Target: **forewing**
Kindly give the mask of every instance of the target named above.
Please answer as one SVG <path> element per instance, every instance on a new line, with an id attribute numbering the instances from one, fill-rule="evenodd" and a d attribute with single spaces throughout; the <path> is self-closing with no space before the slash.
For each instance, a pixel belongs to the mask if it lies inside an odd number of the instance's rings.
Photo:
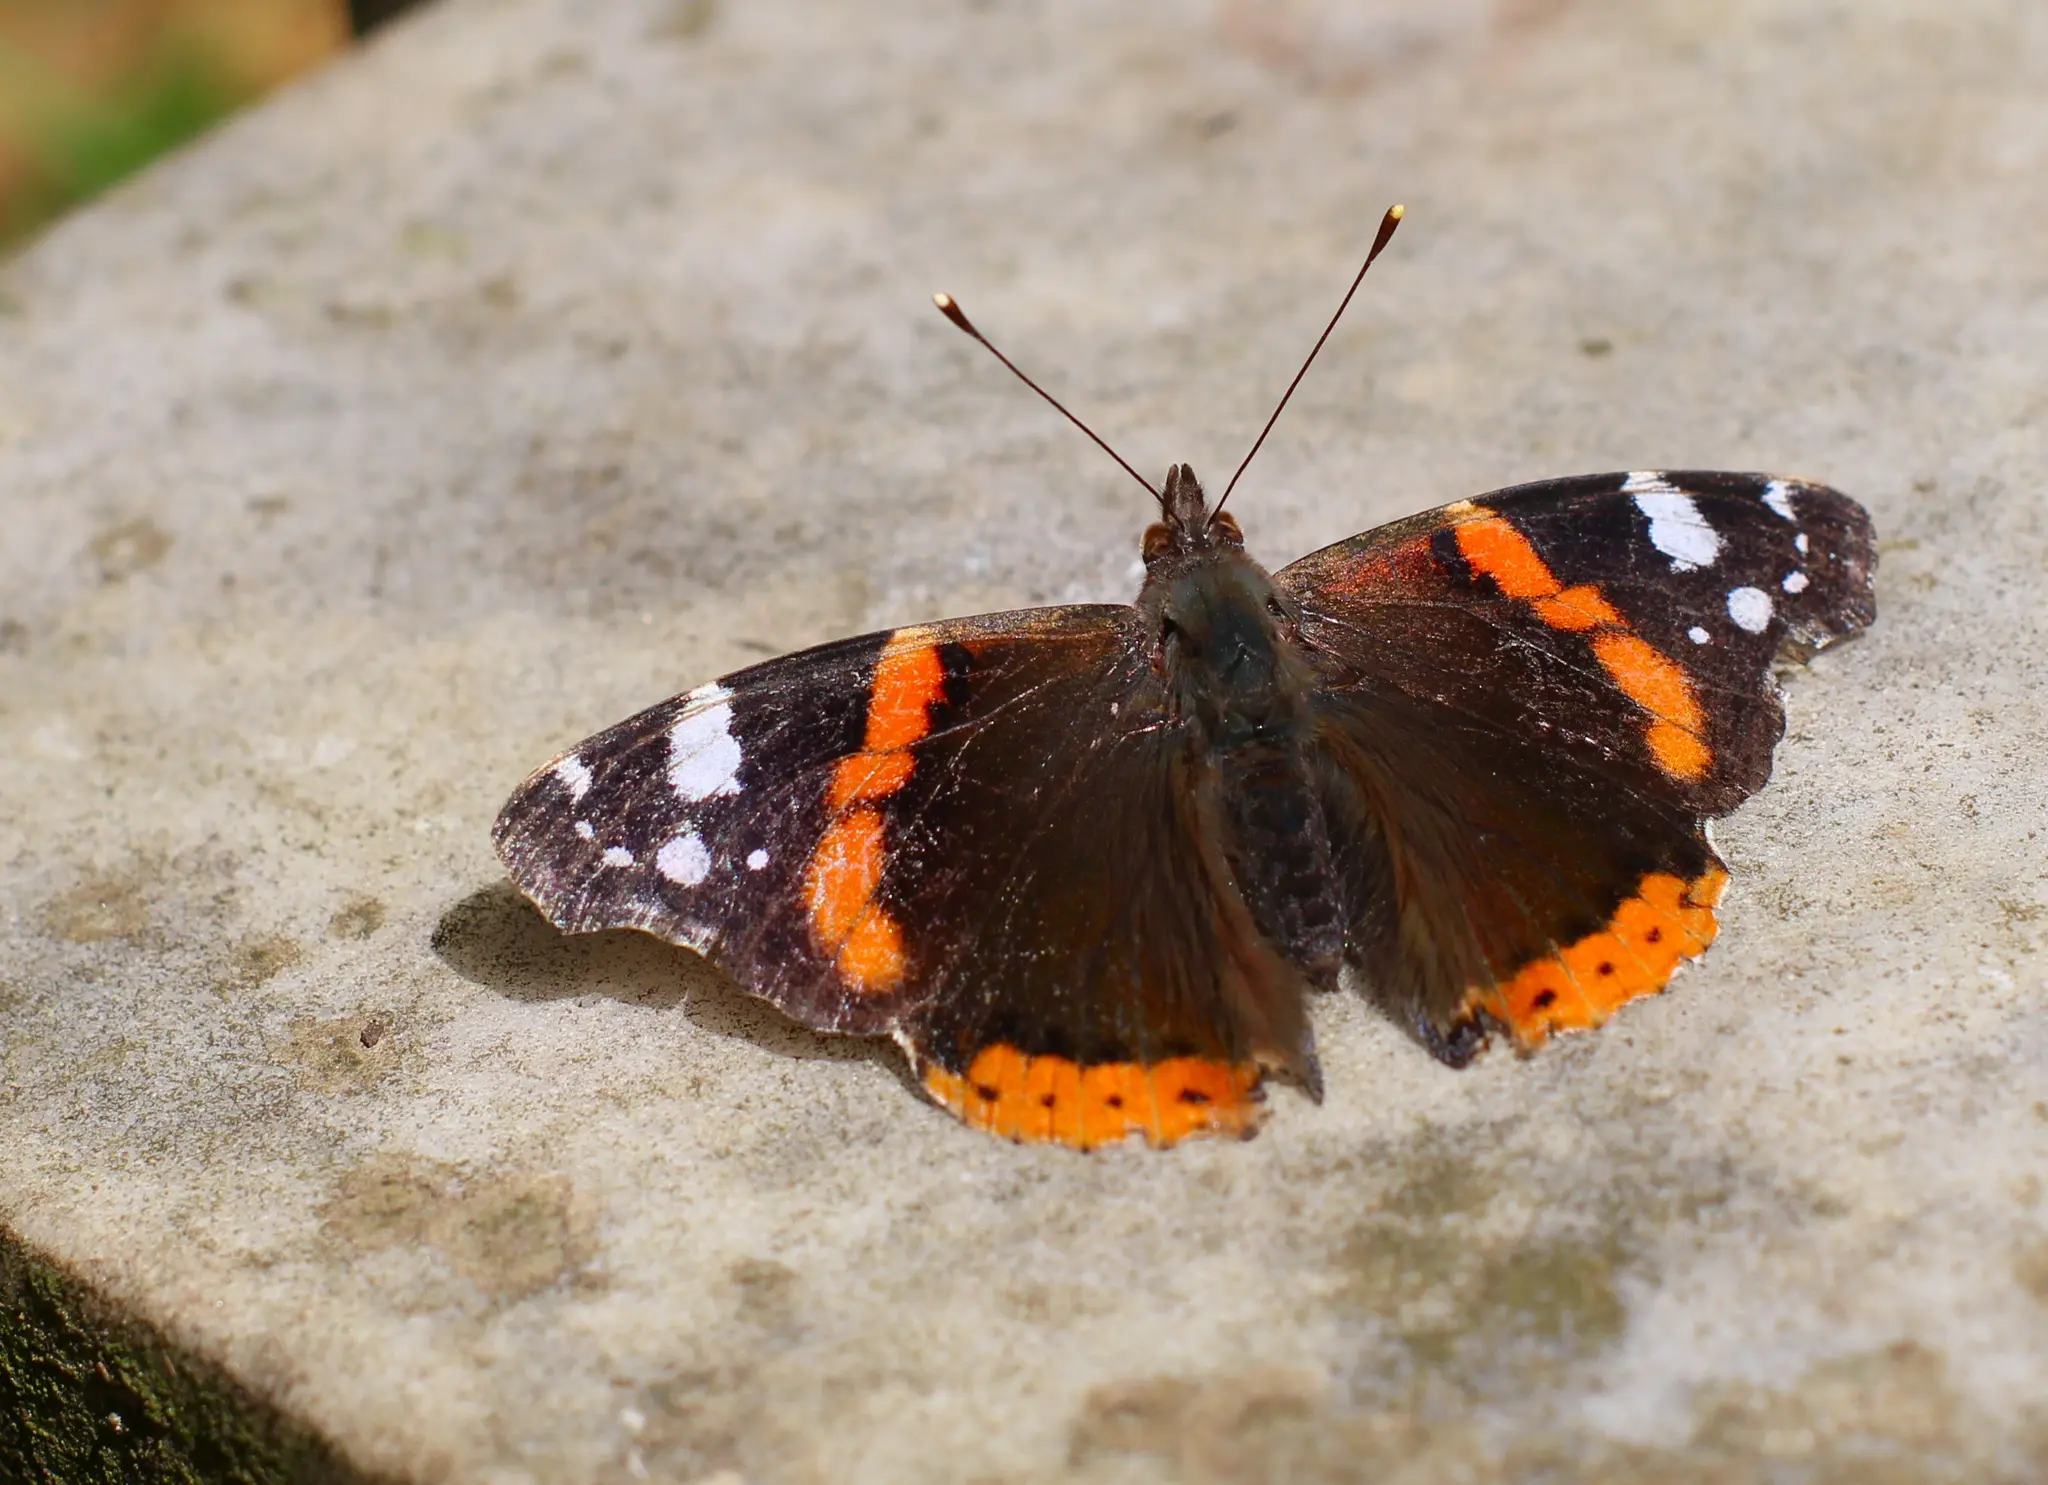
<path id="1" fill-rule="evenodd" d="M 822 1029 L 861 1032 L 886 1029 L 892 1005 L 879 999 L 845 997 L 806 934 L 801 899 L 805 870 L 826 824 L 825 788 L 839 759 L 861 747 L 875 672 L 887 635 L 872 635 L 830 644 L 750 667 L 656 705 L 587 739 L 522 782 L 497 819 L 492 838 L 513 880 L 557 926 L 574 933 L 628 927 L 701 951 L 796 1017 Z"/>
<path id="2" fill-rule="evenodd" d="M 907 1046 L 926 1089 L 965 1120 L 1005 1135 L 1089 1146 L 1137 1132 L 1163 1143 L 1194 1133 L 1251 1129 L 1262 1061 L 1313 1074 L 1295 981 L 1257 938 L 1212 845 L 1212 782 L 1161 717 L 1155 682 L 1129 608 L 1083 607 L 999 615 L 871 635 L 744 670 L 603 732 L 531 777 L 504 810 L 495 835 L 515 882 L 565 929 L 635 927 L 701 950 L 749 990 L 821 1030 L 892 1033 Z"/>
<path id="3" fill-rule="evenodd" d="M 1518 487 L 1417 516 L 1312 554 L 1277 575 L 1301 607 L 1300 637 L 1323 680 L 1317 736 L 1352 921 L 1353 958 L 1375 988 L 1451 1061 L 1469 1055 L 1478 1011 L 1506 1023 L 1526 1045 L 1554 1030 L 1597 1024 L 1626 1000 L 1655 990 L 1711 940 L 1723 873 L 1704 837 L 1703 819 L 1726 812 L 1763 784 L 1784 722 L 1771 664 L 1784 649 L 1808 652 L 1870 623 L 1875 550 L 1867 515 L 1847 496 L 1804 482 L 1749 475 L 1670 472 L 1599 475 Z"/>

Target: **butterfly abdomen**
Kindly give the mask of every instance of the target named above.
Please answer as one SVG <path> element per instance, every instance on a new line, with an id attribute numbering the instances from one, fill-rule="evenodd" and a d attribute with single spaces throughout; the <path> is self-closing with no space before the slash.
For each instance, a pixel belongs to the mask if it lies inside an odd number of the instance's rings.
<path id="1" fill-rule="evenodd" d="M 1225 848 L 1237 886 L 1261 932 L 1278 951 L 1313 983 L 1332 985 L 1344 945 L 1344 926 L 1333 877 L 1330 845 L 1320 802 L 1301 749 L 1289 745 L 1242 749 L 1222 756 L 1217 763 L 1217 785 L 1221 798 L 1220 825 L 1227 838 Z"/>

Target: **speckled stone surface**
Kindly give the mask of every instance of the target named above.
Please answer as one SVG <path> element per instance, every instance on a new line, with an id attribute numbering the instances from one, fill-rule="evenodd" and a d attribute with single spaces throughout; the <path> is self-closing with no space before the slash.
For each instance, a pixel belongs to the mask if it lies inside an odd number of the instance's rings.
<path id="1" fill-rule="evenodd" d="M 0 1225 L 326 1436 L 362 1468 L 431 1481 L 2028 1480 L 2048 1475 L 2048 495 L 2048 11 L 2032 0 L 989 3 L 883 6 L 480 0 L 436 8 L 53 231 L 0 278 Z M 989 1141 L 918 1101 L 889 1047 L 816 1038 L 768 1015 L 689 955 L 627 936 L 561 940 L 508 897 L 486 829 L 521 774 L 598 725 L 755 657 L 875 626 L 1031 602 L 1129 597 L 1143 496 L 929 309 L 940 287 L 1146 469 L 1235 462 L 1394 199 L 1409 220 L 1235 499 L 1255 553 L 1273 562 L 1416 508 L 1539 475 L 1642 466 L 1762 468 L 1825 479 L 1867 502 L 1884 538 L 1878 626 L 1788 681 L 1790 726 L 1772 786 L 1717 830 L 1736 879 L 1710 959 L 1600 1035 L 1453 1075 L 1348 999 L 1318 1007 L 1327 1102 L 1281 1090 L 1257 1140 L 1082 1156 Z"/>

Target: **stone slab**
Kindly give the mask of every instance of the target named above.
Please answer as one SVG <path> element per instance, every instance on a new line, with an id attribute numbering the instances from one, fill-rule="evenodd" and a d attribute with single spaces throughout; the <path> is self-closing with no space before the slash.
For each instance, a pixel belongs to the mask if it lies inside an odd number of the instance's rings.
<path id="1" fill-rule="evenodd" d="M 2026 0 L 1471 0 L 1457 5 L 1046 0 L 851 8 L 704 0 L 452 0 L 64 224 L 0 273 L 0 1218 L 8 1235 L 374 1471 L 430 1481 L 1630 1480 L 2030 1479 L 2048 1471 L 2048 1030 L 2041 945 L 2048 928 L 2048 449 L 2048 12 Z M 597 725 L 750 659 L 835 635 L 963 611 L 1130 594 L 1143 497 L 928 308 L 942 287 L 1145 468 L 1234 463 L 1392 200 L 1409 220 L 1232 505 L 1269 561 L 1416 508 L 1544 474 L 1656 465 L 1774 469 L 1828 480 L 1868 503 L 1885 538 L 1878 626 L 1789 681 L 1790 728 L 1771 787 L 1718 830 L 1737 879 L 1711 960 L 1598 1037 L 1451 1075 L 1348 1000 L 1319 1007 L 1327 1102 L 1282 1093 L 1256 1141 L 1080 1156 L 990 1142 L 917 1102 L 889 1048 L 812 1037 L 763 1012 L 691 957 L 625 936 L 563 941 L 508 897 L 485 831 L 520 774 Z"/>

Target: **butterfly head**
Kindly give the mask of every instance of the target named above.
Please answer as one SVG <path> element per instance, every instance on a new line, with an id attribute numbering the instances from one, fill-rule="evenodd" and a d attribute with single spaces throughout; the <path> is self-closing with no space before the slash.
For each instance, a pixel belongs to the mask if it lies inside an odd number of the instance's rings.
<path id="1" fill-rule="evenodd" d="M 1202 560 L 1208 554 L 1221 550 L 1243 552 L 1243 534 L 1233 515 L 1209 510 L 1203 489 L 1189 464 L 1170 466 L 1159 498 L 1163 519 L 1146 529 L 1142 551 L 1149 575 L 1161 576 Z"/>

